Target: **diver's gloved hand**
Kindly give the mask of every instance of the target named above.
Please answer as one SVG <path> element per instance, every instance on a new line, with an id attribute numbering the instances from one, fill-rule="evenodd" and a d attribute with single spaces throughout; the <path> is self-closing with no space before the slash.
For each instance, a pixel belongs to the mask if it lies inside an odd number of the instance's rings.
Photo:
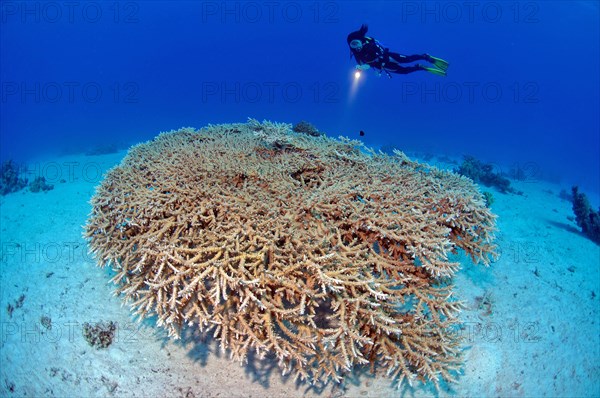
<path id="1" fill-rule="evenodd" d="M 356 69 L 359 70 L 363 71 L 366 70 L 370 68 L 370 65 L 366 64 L 361 64 L 363 65 L 356 65 Z"/>

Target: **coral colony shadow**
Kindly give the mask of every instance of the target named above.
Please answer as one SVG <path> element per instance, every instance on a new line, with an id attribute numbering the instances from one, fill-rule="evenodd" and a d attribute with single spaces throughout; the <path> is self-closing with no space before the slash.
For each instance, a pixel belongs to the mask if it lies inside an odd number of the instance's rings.
<path id="1" fill-rule="evenodd" d="M 155 140 L 132 147 L 121 164 L 109 172 L 92 199 L 93 209 L 86 226 L 86 236 L 100 266 L 110 265 L 117 273 L 113 280 L 123 297 L 140 318 L 157 315 L 158 325 L 166 328 L 171 336 L 178 337 L 183 326 L 213 332 L 222 349 L 229 351 L 233 359 L 243 363 L 254 349 L 262 357 L 273 352 L 283 373 L 314 383 L 340 382 L 356 366 L 388 374 L 398 386 L 405 380 L 438 383 L 455 380 L 462 363 L 458 337 L 453 331 L 461 305 L 453 296 L 452 278 L 460 264 L 449 260 L 449 254 L 461 249 L 475 261 L 487 265 L 495 256 L 495 219 L 475 185 L 464 177 L 409 160 L 401 151 L 391 156 L 370 150 L 357 140 L 327 138 L 321 135 L 292 131 L 291 125 L 250 119 L 246 124 L 210 125 L 197 131 L 189 128 L 161 134 Z"/>

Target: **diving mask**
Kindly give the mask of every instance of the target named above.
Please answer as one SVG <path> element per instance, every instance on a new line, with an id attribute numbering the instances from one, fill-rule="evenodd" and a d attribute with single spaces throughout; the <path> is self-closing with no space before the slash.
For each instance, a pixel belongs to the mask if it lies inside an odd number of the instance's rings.
<path id="1" fill-rule="evenodd" d="M 363 45 L 361 41 L 362 40 L 355 39 L 350 42 L 350 46 L 351 48 L 356 50 L 359 51 L 362 49 Z"/>

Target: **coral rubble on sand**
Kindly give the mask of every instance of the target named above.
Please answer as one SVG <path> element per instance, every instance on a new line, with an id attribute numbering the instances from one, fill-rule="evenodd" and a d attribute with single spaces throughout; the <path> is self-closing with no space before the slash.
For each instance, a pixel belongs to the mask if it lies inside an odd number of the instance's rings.
<path id="1" fill-rule="evenodd" d="M 589 203 L 587 197 L 584 193 L 580 193 L 578 187 L 575 185 L 572 189 L 572 204 L 573 210 L 576 216 L 576 222 L 586 236 L 596 243 L 600 244 L 600 208 L 598 211 L 594 211 Z"/>
<path id="2" fill-rule="evenodd" d="M 484 163 L 472 156 L 464 156 L 463 163 L 454 171 L 457 173 L 470 178 L 477 182 L 489 187 L 494 187 L 503 193 L 518 193 L 510 185 L 510 181 L 499 173 L 493 171 L 494 165 Z"/>
<path id="3" fill-rule="evenodd" d="M 3 162 L 0 166 L 0 195 L 5 195 L 12 192 L 16 192 L 24 188 L 27 184 L 27 179 L 22 178 L 20 168 L 14 163 L 10 160 Z"/>
<path id="4" fill-rule="evenodd" d="M 494 255 L 495 216 L 491 214 L 475 185 L 467 178 L 411 161 L 398 150 L 394 156 L 369 151 L 360 142 L 294 133 L 291 125 L 251 120 L 246 124 L 212 125 L 199 130 L 185 129 L 162 134 L 152 141 L 132 147 L 122 163 L 108 173 L 92 200 L 93 209 L 86 227 L 86 235 L 101 267 L 109 264 L 117 273 L 114 279 L 119 291 L 141 317 L 157 314 L 159 324 L 176 337 L 181 327 L 195 326 L 212 332 L 235 360 L 245 361 L 249 350 L 277 355 L 282 370 L 313 382 L 338 380 L 357 364 L 386 372 L 397 381 L 453 379 L 461 364 L 459 340 L 454 332 L 460 303 L 453 298 L 452 276 L 460 266 L 447 256 L 459 248 L 486 265 Z"/>
<path id="5" fill-rule="evenodd" d="M 33 181 L 29 183 L 29 187 L 30 191 L 35 193 L 40 192 L 44 192 L 52 190 L 55 187 L 52 185 L 47 183 L 45 177 L 36 177 Z"/>

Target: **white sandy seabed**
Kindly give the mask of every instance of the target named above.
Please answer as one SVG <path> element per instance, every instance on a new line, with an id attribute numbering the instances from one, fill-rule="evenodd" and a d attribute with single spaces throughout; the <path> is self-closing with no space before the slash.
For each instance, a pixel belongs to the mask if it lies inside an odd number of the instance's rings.
<path id="1" fill-rule="evenodd" d="M 292 397 L 300 396 L 351 397 L 437 396 L 431 385 L 396 390 L 389 379 L 364 375 L 348 378 L 344 386 L 329 386 L 320 392 L 281 376 L 276 364 L 254 360 L 243 366 L 233 362 L 217 348 L 215 342 L 201 338 L 188 331 L 182 340 L 170 340 L 150 319 L 138 324 L 120 298 L 113 296 L 109 270 L 96 267 L 82 236 L 83 226 L 90 211 L 89 201 L 104 172 L 118 163 L 125 156 L 123 152 L 111 155 L 66 157 L 32 166 L 33 172 L 43 174 L 56 187 L 47 193 L 16 192 L 0 198 L 0 325 L 0 396 L 29 396 L 127 396 L 148 397 L 171 396 L 200 397 Z M 445 387 L 439 396 L 600 397 L 600 276 L 600 247 L 582 236 L 572 219 L 571 203 L 558 197 L 561 186 L 539 181 L 511 182 L 523 195 L 494 193 L 493 211 L 498 215 L 500 258 L 488 269 L 466 262 L 456 279 L 458 296 L 465 302 L 464 318 L 465 366 L 457 384 Z M 82 336 L 83 323 L 113 320 L 118 325 L 115 342 L 107 349 L 94 349 Z M 53 327 L 46 328 L 49 318 Z"/>

